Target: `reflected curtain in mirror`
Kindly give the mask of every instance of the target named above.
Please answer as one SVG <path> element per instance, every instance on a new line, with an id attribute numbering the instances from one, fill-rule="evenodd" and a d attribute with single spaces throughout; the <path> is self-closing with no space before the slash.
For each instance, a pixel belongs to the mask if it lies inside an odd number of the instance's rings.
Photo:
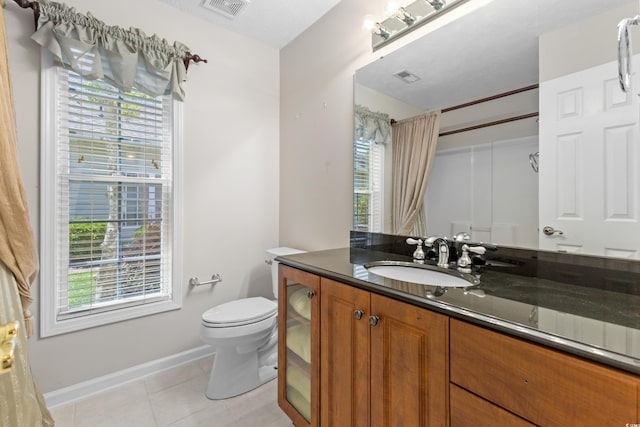
<path id="1" fill-rule="evenodd" d="M 392 127 L 393 199 L 392 221 L 394 234 L 424 236 L 426 232 L 423 204 L 429 173 L 434 159 L 440 126 L 441 112 L 438 110 L 394 123 Z"/>
<path id="2" fill-rule="evenodd" d="M 362 106 L 356 104 L 354 114 L 354 202 L 354 231 L 382 232 L 383 200 L 383 179 L 384 147 L 390 140 L 391 132 L 390 117 L 386 114 L 373 112 Z"/>

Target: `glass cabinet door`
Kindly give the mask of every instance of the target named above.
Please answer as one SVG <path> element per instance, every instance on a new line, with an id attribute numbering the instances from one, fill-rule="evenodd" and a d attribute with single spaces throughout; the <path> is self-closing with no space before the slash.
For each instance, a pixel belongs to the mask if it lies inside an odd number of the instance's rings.
<path id="1" fill-rule="evenodd" d="M 279 377 L 279 399 L 280 405 L 296 425 L 317 425 L 317 416 L 313 415 L 317 407 L 317 396 L 314 390 L 317 385 L 316 374 L 319 368 L 317 363 L 319 338 L 317 331 L 318 321 L 317 317 L 319 298 L 317 294 L 319 287 L 319 278 L 315 275 L 303 272 L 280 264 L 279 292 L 278 296 L 279 304 Z"/>

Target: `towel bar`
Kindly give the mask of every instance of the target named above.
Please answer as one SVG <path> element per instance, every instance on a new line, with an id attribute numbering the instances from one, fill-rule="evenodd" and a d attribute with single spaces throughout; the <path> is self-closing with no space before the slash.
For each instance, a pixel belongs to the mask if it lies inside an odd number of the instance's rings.
<path id="1" fill-rule="evenodd" d="M 189 285 L 193 287 L 193 286 L 208 285 L 212 285 L 221 282 L 222 280 L 221 276 L 217 273 L 216 273 L 212 275 L 211 280 L 202 282 L 201 283 L 197 277 L 191 277 L 189 280 Z"/>

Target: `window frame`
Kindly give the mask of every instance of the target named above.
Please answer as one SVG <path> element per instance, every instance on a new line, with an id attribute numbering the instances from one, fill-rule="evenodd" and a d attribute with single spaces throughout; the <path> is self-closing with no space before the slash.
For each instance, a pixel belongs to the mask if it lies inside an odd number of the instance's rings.
<path id="1" fill-rule="evenodd" d="M 56 232 L 55 225 L 60 207 L 60 201 L 55 197 L 58 179 L 57 172 L 57 155 L 58 141 L 56 137 L 59 114 L 56 107 L 57 75 L 57 67 L 52 54 L 41 49 L 41 86 L 40 191 L 41 216 L 40 221 L 40 337 L 46 337 L 76 331 L 182 308 L 182 234 L 183 162 L 183 103 L 173 97 L 171 122 L 169 126 L 172 136 L 172 195 L 168 210 L 171 214 L 168 241 L 169 255 L 171 261 L 169 283 L 171 290 L 171 298 L 137 305 L 117 304 L 111 310 L 85 314 L 81 316 L 62 316 L 58 319 L 57 304 L 59 276 L 64 273 L 58 270 L 58 262 L 61 255 L 57 250 L 59 244 L 56 240 Z"/>

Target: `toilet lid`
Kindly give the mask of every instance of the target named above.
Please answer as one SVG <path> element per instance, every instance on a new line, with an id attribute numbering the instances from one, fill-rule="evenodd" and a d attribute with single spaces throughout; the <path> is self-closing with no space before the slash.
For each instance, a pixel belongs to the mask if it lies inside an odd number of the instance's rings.
<path id="1" fill-rule="evenodd" d="M 272 316 L 277 313 L 277 304 L 263 297 L 251 297 L 224 303 L 208 310 L 201 316 L 204 323 L 211 327 L 232 326 L 237 326 L 257 322 Z"/>

